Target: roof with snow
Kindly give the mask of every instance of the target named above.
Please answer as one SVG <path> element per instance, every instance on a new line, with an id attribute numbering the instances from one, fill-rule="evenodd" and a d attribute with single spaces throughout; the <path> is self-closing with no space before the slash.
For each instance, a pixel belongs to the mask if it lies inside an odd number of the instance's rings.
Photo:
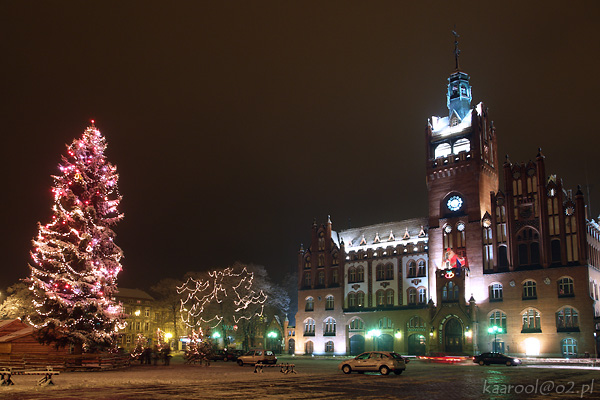
<path id="1" fill-rule="evenodd" d="M 411 243 L 424 242 L 428 242 L 427 228 L 428 218 L 416 218 L 397 222 L 388 222 L 369 226 L 361 227 L 340 231 L 338 235 L 340 239 L 344 241 L 346 252 L 400 245 L 405 245 Z M 339 247 L 340 242 L 336 242 Z"/>
<path id="2" fill-rule="evenodd" d="M 450 126 L 450 117 L 440 117 L 432 116 L 431 118 L 432 134 L 435 136 L 439 136 L 446 137 L 462 133 L 467 130 L 471 129 L 472 117 L 472 111 L 476 109 L 477 115 L 482 116 L 482 103 L 480 102 L 476 107 L 468 111 L 464 118 L 457 124 L 453 126 Z"/>

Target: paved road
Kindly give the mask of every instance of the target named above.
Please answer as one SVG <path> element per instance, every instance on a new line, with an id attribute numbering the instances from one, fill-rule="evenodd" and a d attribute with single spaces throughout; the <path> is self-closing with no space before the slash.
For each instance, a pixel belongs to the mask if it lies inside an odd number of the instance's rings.
<path id="1" fill-rule="evenodd" d="M 297 374 L 281 374 L 278 368 L 266 368 L 263 373 L 254 373 L 254 368 L 249 366 L 240 367 L 233 363 L 215 362 L 209 367 L 176 364 L 169 366 L 134 366 L 128 370 L 90 373 L 63 373 L 55 379 L 56 385 L 52 387 L 36 387 L 34 377 L 18 376 L 14 378 L 16 386 L 0 387 L 0 398 L 26 400 L 60 399 L 69 400 L 92 399 L 96 400 L 121 399 L 125 400 L 152 399 L 186 400 L 191 399 L 405 399 L 572 399 L 577 398 L 600 399 L 600 369 L 527 366 L 512 367 L 500 366 L 481 367 L 470 363 L 452 365 L 442 364 L 431 364 L 415 361 L 408 364 L 407 369 L 402 375 L 356 374 L 344 375 L 336 368 L 340 360 L 296 359 L 282 359 L 296 364 Z"/>

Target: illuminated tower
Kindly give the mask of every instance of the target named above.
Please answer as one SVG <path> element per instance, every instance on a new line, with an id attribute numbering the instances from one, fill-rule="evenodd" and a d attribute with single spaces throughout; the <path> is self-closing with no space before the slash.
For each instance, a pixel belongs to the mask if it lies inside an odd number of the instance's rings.
<path id="1" fill-rule="evenodd" d="M 482 102 L 471 108 L 472 95 L 469 75 L 459 69 L 458 57 L 459 55 L 458 44 L 455 40 L 455 50 L 456 68 L 448 79 L 447 101 L 448 117 L 430 117 L 426 130 L 426 165 L 429 206 L 429 233 L 430 277 L 436 277 L 436 271 L 444 268 L 444 258 L 446 250 L 450 247 L 458 257 L 465 257 L 470 268 L 470 276 L 460 288 L 460 301 L 465 303 L 471 294 L 469 284 L 482 275 L 483 254 L 482 247 L 482 217 L 491 210 L 490 192 L 496 192 L 498 188 L 498 167 L 495 130 L 488 116 L 488 110 Z M 434 302 L 438 303 L 442 288 L 438 287 L 440 282 L 432 282 L 431 294 Z"/>

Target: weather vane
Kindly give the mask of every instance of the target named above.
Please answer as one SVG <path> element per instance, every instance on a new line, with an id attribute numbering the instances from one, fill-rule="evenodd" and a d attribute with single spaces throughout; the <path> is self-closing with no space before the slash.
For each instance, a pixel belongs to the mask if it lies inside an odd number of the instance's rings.
<path id="1" fill-rule="evenodd" d="M 456 31 L 456 24 L 454 27 L 454 30 L 452 30 L 452 34 L 454 35 L 454 41 L 455 49 L 454 47 L 455 62 L 455 66 L 456 70 L 459 70 L 459 59 L 460 51 L 458 47 L 458 37 L 460 37 L 458 33 Z"/>

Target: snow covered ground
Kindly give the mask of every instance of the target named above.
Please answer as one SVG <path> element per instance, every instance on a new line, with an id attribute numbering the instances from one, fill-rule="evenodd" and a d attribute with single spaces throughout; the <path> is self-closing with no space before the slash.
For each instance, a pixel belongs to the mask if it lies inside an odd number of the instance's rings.
<path id="1" fill-rule="evenodd" d="M 36 385 L 37 376 L 13 376 L 15 386 L 0 387 L 0 399 L 31 400 L 59 399 L 66 400 L 120 400 L 163 399 L 176 400 L 199 399 L 367 399 L 472 399 L 489 398 L 506 399 L 506 395 L 490 395 L 489 390 L 505 390 L 512 384 L 514 388 L 533 391 L 529 393 L 513 394 L 507 398 L 547 399 L 600 398 L 600 381 L 595 386 L 595 379 L 600 379 L 600 369 L 572 365 L 560 366 L 525 365 L 517 367 L 495 366 L 481 367 L 470 362 L 455 364 L 438 364 L 415 361 L 408 364 L 407 369 L 402 375 L 356 374 L 344 375 L 336 367 L 343 358 L 331 359 L 318 359 L 285 357 L 279 361 L 295 363 L 298 374 L 282 374 L 279 367 L 265 368 L 263 373 L 254 373 L 254 368 L 249 366 L 241 367 L 231 362 L 213 362 L 211 366 L 185 365 L 176 359 L 171 366 L 161 366 L 135 365 L 126 370 L 98 372 L 67 372 L 55 377 L 55 386 L 40 387 Z M 547 393 L 541 393 L 542 384 L 553 388 Z M 589 391 L 581 393 L 585 387 Z"/>

